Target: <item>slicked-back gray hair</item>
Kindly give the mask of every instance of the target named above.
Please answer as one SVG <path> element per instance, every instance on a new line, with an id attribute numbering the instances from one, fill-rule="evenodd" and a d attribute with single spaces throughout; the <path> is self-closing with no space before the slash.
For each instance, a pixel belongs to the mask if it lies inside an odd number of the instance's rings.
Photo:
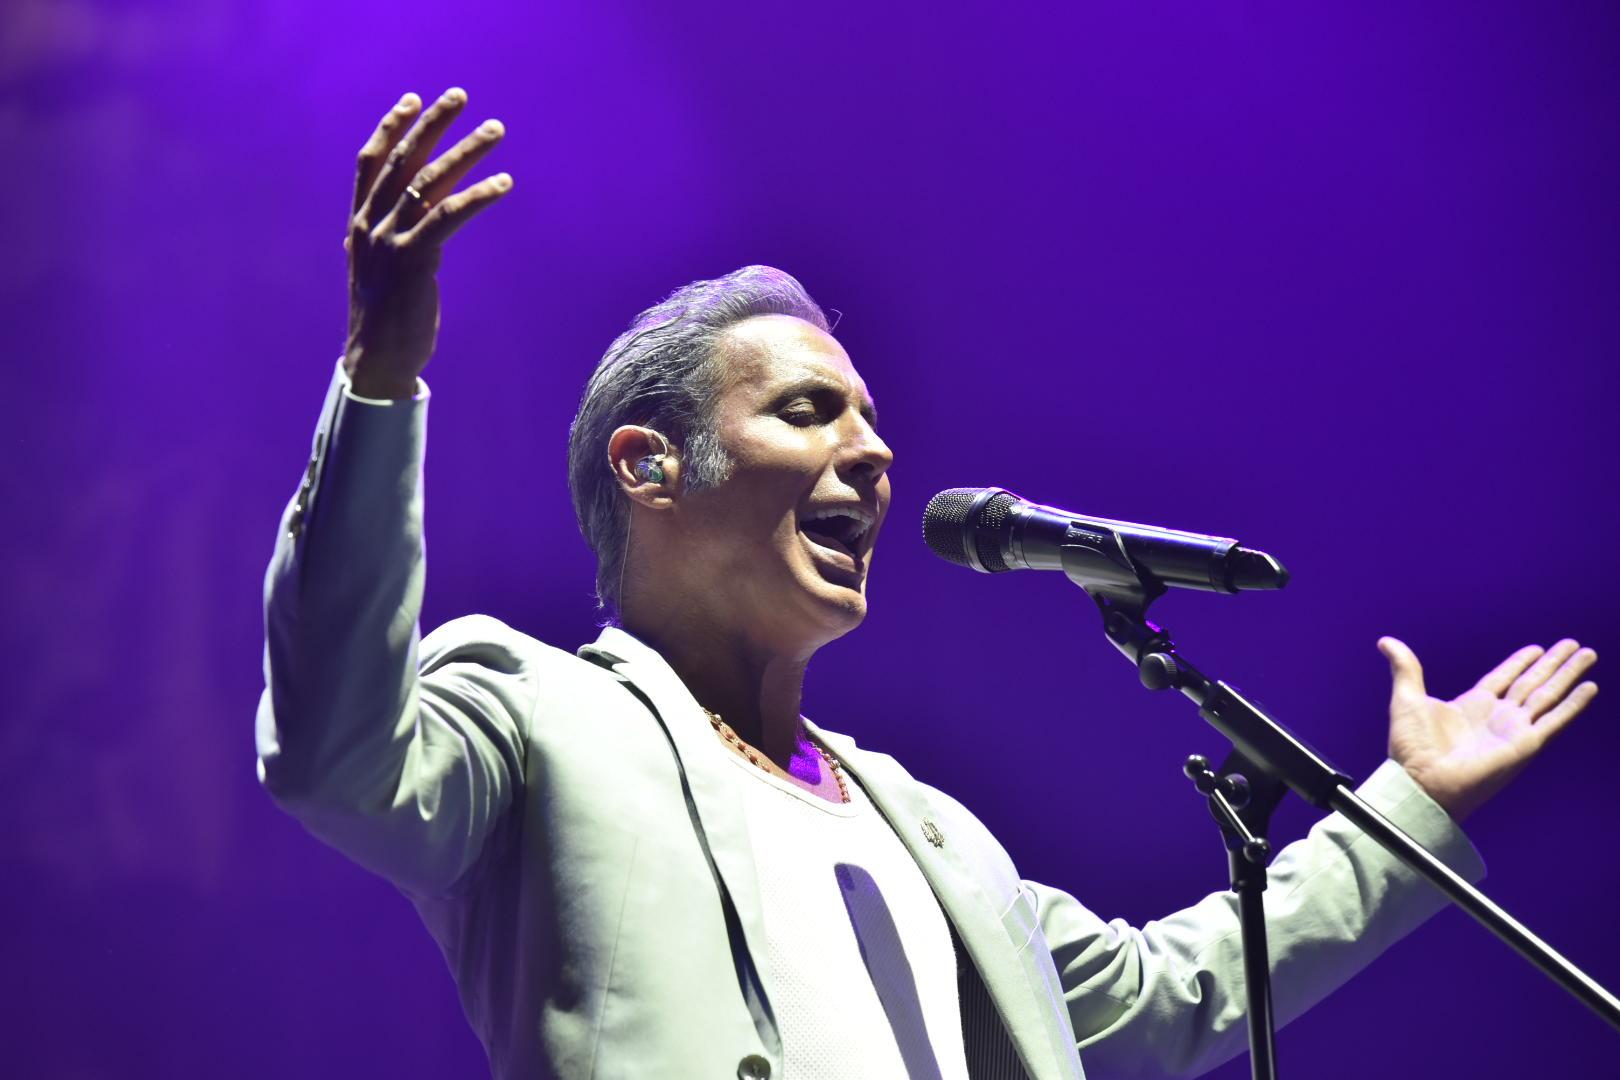
<path id="1" fill-rule="evenodd" d="M 751 265 L 716 279 L 697 281 L 680 288 L 661 303 L 640 313 L 607 350 L 587 383 L 569 435 L 569 483 L 579 528 L 597 556 L 596 590 L 600 606 L 616 617 L 621 603 L 619 588 L 626 556 L 629 506 L 607 459 L 608 439 L 622 425 L 642 425 L 656 429 L 680 452 L 683 489 L 698 490 L 724 481 L 732 465 L 713 431 L 712 408 L 725 373 L 716 353 L 728 328 L 758 315 L 781 314 L 798 317 L 825 331 L 831 330 L 822 310 L 793 276 L 768 266 Z"/>

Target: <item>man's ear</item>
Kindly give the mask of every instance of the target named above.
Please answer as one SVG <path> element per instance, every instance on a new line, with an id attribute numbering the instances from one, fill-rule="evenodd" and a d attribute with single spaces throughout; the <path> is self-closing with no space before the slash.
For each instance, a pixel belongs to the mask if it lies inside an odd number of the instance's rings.
<path id="1" fill-rule="evenodd" d="M 666 509 L 672 504 L 679 491 L 680 461 L 674 449 L 662 435 L 654 429 L 635 425 L 626 425 L 618 428 L 611 435 L 608 446 L 609 466 L 622 491 L 632 500 L 651 509 Z"/>

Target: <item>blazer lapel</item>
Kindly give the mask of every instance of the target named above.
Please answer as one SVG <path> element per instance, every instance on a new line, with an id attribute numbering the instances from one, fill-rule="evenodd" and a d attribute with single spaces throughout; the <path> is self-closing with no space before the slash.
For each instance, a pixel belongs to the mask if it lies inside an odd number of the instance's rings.
<path id="1" fill-rule="evenodd" d="M 780 1052 L 780 1041 L 764 982 L 767 944 L 755 862 L 745 822 L 741 794 L 704 711 L 682 681 L 658 653 L 622 629 L 606 626 L 595 644 L 580 648 L 579 655 L 620 675 L 646 701 L 670 739 L 680 763 L 705 848 L 735 912 L 761 988 L 763 1014 L 755 1017 L 761 1039 L 774 1054 Z"/>
<path id="2" fill-rule="evenodd" d="M 1061 990 L 1020 940 L 1010 937 L 999 906 L 984 890 L 981 873 L 964 862 L 956 845 L 930 843 L 922 824 L 943 816 L 929 805 L 923 788 L 889 756 L 862 751 L 848 737 L 825 732 L 806 721 L 809 732 L 832 749 L 893 827 L 930 884 L 978 970 L 1033 1080 L 1083 1078 L 1071 1034 L 1062 1020 Z M 761 1039 L 773 1053 L 780 1053 L 780 1040 L 763 977 L 767 948 L 757 874 L 740 794 L 700 704 L 659 654 L 619 627 L 606 627 L 595 644 L 581 647 L 579 655 L 620 675 L 645 700 L 670 739 L 681 765 L 706 850 L 734 909 L 761 988 L 761 1013 L 755 1017 Z"/>
<path id="3" fill-rule="evenodd" d="M 936 845 L 926 829 L 945 816 L 930 806 L 923 788 L 889 756 L 863 751 L 848 737 L 820 730 L 807 722 L 807 729 L 836 753 L 847 771 L 858 781 L 894 829 L 929 882 L 983 980 L 1032 1078 L 1083 1078 L 1073 1037 L 1063 1020 L 1061 989 L 1039 963 L 1046 949 L 1024 948 L 1028 939 L 1013 940 L 1003 919 L 1002 905 L 984 891 L 982 872 L 964 862 L 959 847 L 947 841 Z"/>

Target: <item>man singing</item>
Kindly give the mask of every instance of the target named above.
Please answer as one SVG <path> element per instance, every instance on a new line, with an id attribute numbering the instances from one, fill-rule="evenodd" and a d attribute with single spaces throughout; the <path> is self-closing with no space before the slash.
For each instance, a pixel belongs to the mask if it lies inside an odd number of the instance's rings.
<path id="1" fill-rule="evenodd" d="M 273 798 L 317 835 L 405 890 L 440 945 L 497 1077 L 1079 1078 L 1199 1073 L 1244 1048 L 1244 995 L 1234 899 L 1225 892 L 1141 929 L 1100 919 L 1063 891 L 1021 879 L 1005 851 L 960 802 L 913 779 L 900 765 L 800 716 L 801 681 L 815 651 L 861 624 L 874 544 L 889 506 L 891 450 L 878 433 L 873 397 L 819 309 L 792 276 L 759 265 L 685 287 L 635 319 L 590 377 L 571 435 L 568 471 L 579 525 L 598 557 L 597 592 L 616 623 L 576 654 L 553 648 L 485 616 L 459 618 L 418 642 L 424 580 L 421 479 L 428 389 L 417 378 L 432 354 L 438 321 L 436 274 L 444 241 L 513 186 L 505 173 L 456 189 L 504 133 L 494 120 L 429 160 L 467 98 L 454 88 L 427 107 L 407 93 L 361 149 L 348 241 L 351 308 L 346 350 L 331 384 L 304 480 L 287 512 L 266 581 L 266 685 L 256 722 L 260 777 Z M 1593 652 L 1570 641 L 1518 650 L 1452 702 L 1426 696 L 1417 657 L 1386 637 L 1394 681 L 1387 762 L 1359 789 L 1364 798 L 1467 877 L 1483 870 L 1456 823 L 1502 785 L 1593 699 Z M 1439 894 L 1333 815 L 1274 860 L 1266 905 L 1279 1021 L 1299 1013 L 1436 910 Z"/>

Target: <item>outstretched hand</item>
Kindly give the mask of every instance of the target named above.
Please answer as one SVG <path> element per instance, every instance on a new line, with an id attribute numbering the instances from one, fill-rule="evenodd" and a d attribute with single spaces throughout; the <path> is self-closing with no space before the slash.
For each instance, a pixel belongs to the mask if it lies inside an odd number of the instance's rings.
<path id="1" fill-rule="evenodd" d="M 1390 663 L 1394 680 L 1390 710 L 1389 754 L 1455 819 L 1460 821 L 1504 786 L 1556 734 L 1585 709 L 1598 692 L 1596 683 L 1579 679 L 1597 660 L 1595 651 L 1566 638 L 1547 651 L 1536 645 L 1519 649 L 1459 697 L 1446 702 L 1427 695 L 1421 665 L 1412 650 L 1396 638 L 1384 637 L 1377 644 Z"/>
<path id="2" fill-rule="evenodd" d="M 349 256 L 350 315 L 344 362 L 356 393 L 366 397 L 401 398 L 412 396 L 417 377 L 432 355 L 439 322 L 439 301 L 436 274 L 443 244 L 475 215 L 511 190 L 512 178 L 502 172 L 456 193 L 456 185 L 501 139 L 505 131 L 499 120 L 489 119 L 434 161 L 428 161 L 435 147 L 467 103 L 466 91 L 452 87 L 423 112 L 420 97 L 409 92 L 385 115 L 359 153 L 349 228 L 344 244 Z"/>

